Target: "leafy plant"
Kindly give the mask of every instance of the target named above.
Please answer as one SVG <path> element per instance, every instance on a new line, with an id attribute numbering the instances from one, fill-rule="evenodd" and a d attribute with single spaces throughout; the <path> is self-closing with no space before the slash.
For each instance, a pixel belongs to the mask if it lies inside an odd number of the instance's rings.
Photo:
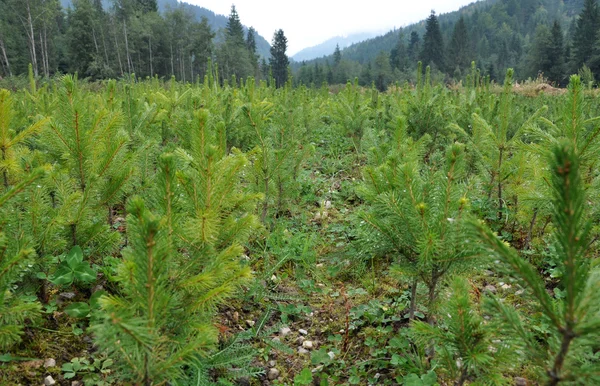
<path id="1" fill-rule="evenodd" d="M 54 285 L 70 285 L 76 282 L 87 284 L 96 281 L 96 272 L 90 267 L 89 263 L 83 261 L 83 252 L 80 246 L 74 246 L 62 260 L 53 276 L 50 280 Z"/>

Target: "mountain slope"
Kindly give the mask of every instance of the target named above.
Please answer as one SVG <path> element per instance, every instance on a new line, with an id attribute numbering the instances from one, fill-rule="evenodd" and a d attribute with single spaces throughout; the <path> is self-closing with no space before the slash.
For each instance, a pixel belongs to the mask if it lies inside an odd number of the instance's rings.
<path id="1" fill-rule="evenodd" d="M 344 36 L 338 36 L 331 38 L 324 42 L 315 46 L 303 49 L 291 57 L 293 60 L 298 62 L 315 59 L 324 56 L 333 54 L 337 44 L 341 50 L 353 44 L 372 38 L 377 35 L 373 33 L 359 33 L 343 37 Z"/>
<path id="2" fill-rule="evenodd" d="M 455 24 L 463 16 L 468 27 L 469 43 L 475 61 L 489 73 L 498 77 L 509 67 L 517 68 L 517 73 L 524 78 L 535 75 L 526 62 L 536 35 L 536 29 L 541 25 L 549 26 L 556 20 L 561 24 L 565 37 L 565 42 L 570 42 L 573 34 L 573 22 L 581 11 L 585 0 L 480 0 L 450 13 L 438 15 L 441 32 L 446 46 L 449 44 Z M 353 45 L 342 50 L 342 56 L 345 61 L 361 65 L 355 68 L 374 65 L 375 60 L 381 52 L 390 54 L 402 36 L 404 47 L 408 47 L 411 33 L 416 31 L 422 40 L 425 30 L 425 20 Z M 311 61 L 308 65 L 333 63 L 332 55 Z M 453 69 L 446 69 L 453 76 Z M 353 74 L 353 76 L 359 76 L 358 72 Z"/>

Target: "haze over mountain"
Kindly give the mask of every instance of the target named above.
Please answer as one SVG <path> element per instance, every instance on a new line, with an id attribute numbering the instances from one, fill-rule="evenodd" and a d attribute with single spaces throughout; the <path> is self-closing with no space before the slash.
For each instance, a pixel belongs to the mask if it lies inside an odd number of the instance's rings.
<path id="1" fill-rule="evenodd" d="M 359 33 L 346 36 L 338 36 L 331 38 L 316 46 L 306 48 L 300 51 L 291 57 L 295 61 L 299 62 L 313 59 L 332 54 L 338 44 L 341 50 L 351 45 L 377 36 L 377 34 L 372 32 L 366 32 L 364 33 Z"/>
<path id="2" fill-rule="evenodd" d="M 596 48 L 580 48 L 582 42 L 576 38 L 578 16 L 583 15 L 584 0 L 483 0 L 462 7 L 455 11 L 433 16 L 439 32 L 438 58 L 433 67 L 442 75 L 460 80 L 469 69 L 471 61 L 475 61 L 483 73 L 491 76 L 492 80 L 501 81 L 507 68 L 514 68 L 517 79 L 534 78 L 541 74 L 547 76 L 553 72 L 553 82 L 565 83 L 568 74 L 576 73 L 585 64 L 600 75 L 600 69 L 596 64 L 600 63 L 600 35 L 596 40 Z M 418 60 L 431 64 L 431 51 L 425 57 L 426 32 L 430 18 L 352 45 L 342 50 L 340 61 L 331 55 L 314 59 L 302 66 L 298 63 L 293 64 L 298 82 L 319 84 L 324 81 L 339 83 L 358 77 L 362 85 L 367 85 L 378 78 L 382 85 L 412 79 Z M 595 31 L 582 35 L 597 36 Z"/>

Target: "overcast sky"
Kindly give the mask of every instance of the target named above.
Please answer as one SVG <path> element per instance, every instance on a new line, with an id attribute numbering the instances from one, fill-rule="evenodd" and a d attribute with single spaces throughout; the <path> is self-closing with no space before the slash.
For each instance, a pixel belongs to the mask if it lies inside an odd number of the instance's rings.
<path id="1" fill-rule="evenodd" d="M 395 27 L 401 27 L 426 18 L 433 8 L 438 14 L 456 10 L 462 6 L 476 1 L 474 0 L 369 0 L 365 1 L 341 0 L 297 0 L 293 1 L 275 0 L 183 0 L 209 9 L 218 14 L 228 15 L 234 3 L 242 23 L 247 26 L 252 26 L 271 43 L 275 30 L 282 28 L 288 40 L 288 55 L 292 56 L 302 49 L 316 45 L 332 37 L 359 32 L 386 32 Z"/>

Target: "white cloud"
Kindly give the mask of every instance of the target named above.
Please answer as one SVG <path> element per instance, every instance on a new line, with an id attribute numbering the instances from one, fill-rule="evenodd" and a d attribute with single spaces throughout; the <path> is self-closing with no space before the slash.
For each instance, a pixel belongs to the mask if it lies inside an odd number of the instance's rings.
<path id="1" fill-rule="evenodd" d="M 331 37 L 359 32 L 385 32 L 395 27 L 401 27 L 425 19 L 433 8 L 438 14 L 453 11 L 475 0 L 425 0 L 421 1 L 407 0 L 370 0 L 366 2 L 334 0 L 305 0 L 290 2 L 278 0 L 236 0 L 231 3 L 223 0 L 186 0 L 186 1 L 209 9 L 218 14 L 229 15 L 232 3 L 234 3 L 243 25 L 252 26 L 270 42 L 275 31 L 282 28 L 288 40 L 288 55 L 292 55 L 304 48 L 316 45 Z"/>

